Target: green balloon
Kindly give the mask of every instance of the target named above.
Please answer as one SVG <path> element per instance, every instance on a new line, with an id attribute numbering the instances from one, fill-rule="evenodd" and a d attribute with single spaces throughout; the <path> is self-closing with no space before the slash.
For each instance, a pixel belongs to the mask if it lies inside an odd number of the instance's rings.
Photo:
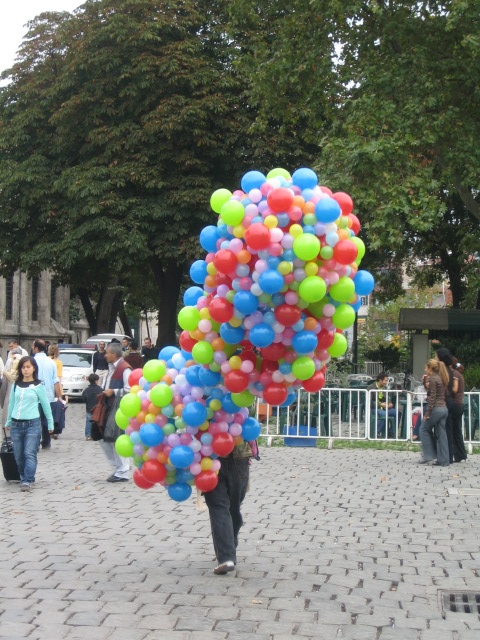
<path id="1" fill-rule="evenodd" d="M 124 415 L 132 418 L 136 416 L 140 412 L 141 408 L 141 401 L 140 397 L 136 394 L 132 393 L 128 393 L 121 398 L 119 407 L 121 411 Z"/>
<path id="2" fill-rule="evenodd" d="M 173 393 L 171 389 L 166 383 L 161 383 L 154 386 L 150 391 L 150 399 L 153 404 L 158 407 L 164 407 L 170 404 L 173 397 Z"/>
<path id="3" fill-rule="evenodd" d="M 220 214 L 223 205 L 231 198 L 232 194 L 228 189 L 221 188 L 215 191 L 212 195 L 210 199 L 210 205 L 212 209 L 215 213 Z"/>
<path id="4" fill-rule="evenodd" d="M 342 303 L 337 307 L 332 319 L 335 328 L 344 330 L 351 326 L 355 320 L 355 312 L 353 308 L 350 304 Z"/>
<path id="5" fill-rule="evenodd" d="M 119 428 L 123 430 L 125 430 L 129 425 L 129 421 L 130 423 L 129 417 L 124 414 L 120 409 L 117 409 L 116 413 L 115 414 L 115 421 Z"/>
<path id="6" fill-rule="evenodd" d="M 324 280 L 318 276 L 308 276 L 300 283 L 298 291 L 300 298 L 309 304 L 320 301 L 326 295 L 327 286 Z"/>
<path id="7" fill-rule="evenodd" d="M 282 177 L 286 179 L 287 180 L 291 180 L 291 176 L 289 172 L 285 169 L 281 168 L 274 168 L 268 173 L 266 177 L 269 179 L 277 177 Z"/>
<path id="8" fill-rule="evenodd" d="M 318 256 L 321 247 L 320 240 L 314 235 L 310 233 L 305 233 L 296 237 L 293 243 L 293 250 L 295 254 L 300 260 L 309 261 L 314 260 Z"/>
<path id="9" fill-rule="evenodd" d="M 231 399 L 237 406 L 242 407 L 248 407 L 252 405 L 255 401 L 255 396 L 248 391 L 249 390 L 245 390 L 239 393 L 231 393 Z"/>
<path id="10" fill-rule="evenodd" d="M 175 433 L 176 429 L 174 424 L 170 423 L 166 423 L 162 428 L 163 433 L 165 437 L 174 433 Z"/>
<path id="11" fill-rule="evenodd" d="M 343 355 L 347 351 L 348 345 L 347 340 L 343 334 L 339 333 L 335 333 L 333 342 L 331 346 L 327 350 L 331 357 L 339 357 Z"/>
<path id="12" fill-rule="evenodd" d="M 150 360 L 144 365 L 143 370 L 143 377 L 149 382 L 156 382 L 160 381 L 162 377 L 166 374 L 166 367 L 165 363 L 161 360 Z"/>
<path id="13" fill-rule="evenodd" d="M 332 299 L 341 302 L 347 302 L 352 299 L 355 294 L 355 285 L 352 279 L 346 276 L 344 276 L 339 279 L 337 283 L 331 286 L 329 293 Z"/>
<path id="14" fill-rule="evenodd" d="M 198 341 L 192 349 L 192 356 L 195 361 L 200 364 L 209 364 L 213 359 L 214 354 L 214 350 L 210 343 L 203 341 Z"/>
<path id="15" fill-rule="evenodd" d="M 323 246 L 325 247 L 321 247 L 320 251 L 320 255 L 322 259 L 328 260 L 332 258 L 333 254 L 333 247 L 332 247 L 328 245 Z"/>
<path id="16" fill-rule="evenodd" d="M 292 372 L 298 380 L 306 380 L 312 377 L 315 372 L 315 364 L 311 358 L 307 356 L 301 356 L 295 360 L 292 364 Z"/>
<path id="17" fill-rule="evenodd" d="M 325 298 L 319 301 L 308 305 L 308 309 L 312 316 L 313 316 L 318 319 L 322 318 L 323 314 L 323 309 L 325 305 L 327 302 Z"/>
<path id="18" fill-rule="evenodd" d="M 349 239 L 356 245 L 358 249 L 358 253 L 357 257 L 355 261 L 359 265 L 361 261 L 365 254 L 366 249 L 364 243 L 360 238 L 356 237 L 353 237 Z"/>
<path id="19" fill-rule="evenodd" d="M 229 200 L 222 206 L 220 214 L 221 219 L 228 225 L 235 226 L 241 223 L 244 218 L 245 211 L 243 206 L 241 202 L 237 200 Z"/>
<path id="20" fill-rule="evenodd" d="M 198 323 L 200 320 L 200 314 L 199 310 L 195 307 L 191 306 L 186 306 L 181 309 L 178 315 L 178 323 L 180 327 L 184 330 L 189 331 L 194 331 L 198 327 Z"/>
<path id="21" fill-rule="evenodd" d="M 133 452 L 133 444 L 131 441 L 129 436 L 125 434 L 119 436 L 115 442 L 115 449 L 119 456 L 128 458 L 132 456 Z"/>

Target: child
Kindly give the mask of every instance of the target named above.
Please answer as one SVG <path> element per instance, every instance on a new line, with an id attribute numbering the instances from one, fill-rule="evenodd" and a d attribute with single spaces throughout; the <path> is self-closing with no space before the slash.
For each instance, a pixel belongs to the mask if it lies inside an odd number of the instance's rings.
<path id="1" fill-rule="evenodd" d="M 97 403 L 98 395 L 102 393 L 103 389 L 98 385 L 99 375 L 93 373 L 88 376 L 89 386 L 82 392 L 82 399 L 86 404 L 86 412 L 85 435 L 87 441 L 91 440 L 91 414 Z"/>

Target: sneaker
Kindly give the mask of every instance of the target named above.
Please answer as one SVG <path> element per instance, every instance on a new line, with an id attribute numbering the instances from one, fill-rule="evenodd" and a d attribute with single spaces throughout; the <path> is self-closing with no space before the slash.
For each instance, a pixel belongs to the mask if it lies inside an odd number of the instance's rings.
<path id="1" fill-rule="evenodd" d="M 89 436 L 87 436 L 86 439 L 86 441 L 90 441 L 93 439 Z"/>
<path id="2" fill-rule="evenodd" d="M 219 564 L 213 569 L 214 574 L 221 575 L 225 574 L 228 572 L 233 571 L 235 567 L 235 563 L 232 561 L 226 561 L 224 562 Z"/>
<path id="3" fill-rule="evenodd" d="M 30 492 L 31 489 L 30 484 L 26 483 L 22 483 L 20 488 L 22 492 Z"/>

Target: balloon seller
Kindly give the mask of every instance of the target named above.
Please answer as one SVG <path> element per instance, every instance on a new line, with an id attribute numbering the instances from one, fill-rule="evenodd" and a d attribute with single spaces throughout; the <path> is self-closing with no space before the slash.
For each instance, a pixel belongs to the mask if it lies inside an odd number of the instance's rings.
<path id="1" fill-rule="evenodd" d="M 258 398 L 273 406 L 288 407 L 301 389 L 316 393 L 324 387 L 327 362 L 346 353 L 348 344 L 343 332 L 353 324 L 362 297 L 372 292 L 375 282 L 370 272 L 358 269 L 366 248 L 359 236 L 360 226 L 350 195 L 320 185 L 316 173 L 310 168 L 298 168 L 292 175 L 280 167 L 269 172 L 249 171 L 242 177 L 241 188 L 233 192 L 223 188 L 212 193 L 210 204 L 218 219 L 201 231 L 199 241 L 207 255 L 191 264 L 190 277 L 194 284 L 186 290 L 177 320 L 182 330 L 178 346 L 163 347 L 157 358 L 130 373 L 130 392 L 122 398 L 115 420 L 124 433 L 114 443 L 119 456 L 132 457 L 136 467 L 133 478 L 138 487 L 148 490 L 160 483 L 173 501 L 187 501 L 194 486 L 204 494 L 210 515 L 216 559 L 215 574 L 226 574 L 235 568 L 238 533 L 242 523 L 240 508 L 247 488 L 252 445 L 261 433 L 261 424 L 249 413 Z"/>

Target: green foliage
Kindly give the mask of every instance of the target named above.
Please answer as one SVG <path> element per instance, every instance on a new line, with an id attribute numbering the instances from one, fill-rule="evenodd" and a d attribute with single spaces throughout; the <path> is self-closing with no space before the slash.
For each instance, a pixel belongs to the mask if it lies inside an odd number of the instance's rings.
<path id="1" fill-rule="evenodd" d="M 468 365 L 464 372 L 465 386 L 466 390 L 474 388 L 478 390 L 480 387 L 480 362 L 475 362 L 475 363 Z"/>

